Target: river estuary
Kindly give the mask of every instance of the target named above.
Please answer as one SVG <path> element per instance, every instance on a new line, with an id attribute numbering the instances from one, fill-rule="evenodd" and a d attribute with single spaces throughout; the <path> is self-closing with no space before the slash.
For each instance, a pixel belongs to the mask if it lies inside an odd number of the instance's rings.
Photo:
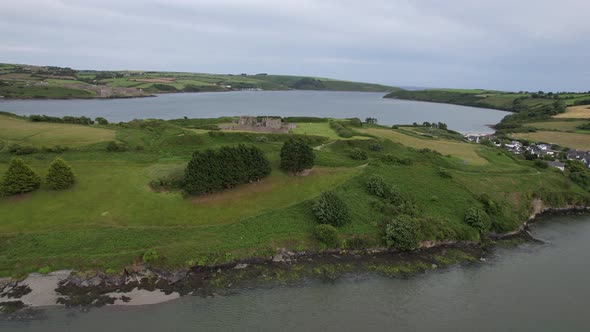
<path id="1" fill-rule="evenodd" d="M 489 133 L 493 131 L 487 126 L 496 124 L 509 112 L 453 105 L 386 99 L 382 98 L 383 93 L 299 91 L 267 91 L 257 92 L 244 92 L 167 94 L 151 98 L 118 99 L 100 100 L 0 100 L 0 110 L 21 115 L 41 114 L 61 117 L 66 115 L 83 116 L 94 118 L 100 116 L 114 122 L 143 118 L 169 119 L 186 117 L 193 118 L 205 118 L 225 116 L 256 115 L 333 117 L 337 118 L 358 117 L 364 120 L 367 117 L 375 117 L 384 125 L 430 122 L 445 122 L 453 130 L 465 133 Z"/>
<path id="2" fill-rule="evenodd" d="M 367 274 L 350 276 L 333 282 L 313 281 L 299 287 L 279 287 L 237 291 L 234 295 L 209 298 L 189 296 L 161 304 L 133 307 L 112 306 L 92 309 L 88 312 L 58 307 L 46 309 L 41 320 L 14 322 L 0 321 L 0 331 L 42 331 L 46 332 L 85 331 L 306 331 L 314 330 L 331 331 L 436 331 L 589 331 L 590 318 L 587 314 L 590 291 L 587 280 L 590 273 L 590 216 L 566 217 L 544 217 L 532 227 L 532 233 L 547 244 L 526 243 L 514 248 L 497 248 L 485 262 L 431 272 L 407 279 L 388 278 Z"/>

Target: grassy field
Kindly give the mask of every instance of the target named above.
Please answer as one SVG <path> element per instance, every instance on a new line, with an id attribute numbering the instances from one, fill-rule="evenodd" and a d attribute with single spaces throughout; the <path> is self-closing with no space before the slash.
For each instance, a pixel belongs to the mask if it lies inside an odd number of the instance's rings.
<path id="1" fill-rule="evenodd" d="M 58 145 L 72 147 L 114 140 L 116 135 L 114 130 L 78 125 L 32 122 L 18 118 L 4 115 L 0 115 L 0 139 L 8 144 L 16 143 L 37 146 L 54 146 Z"/>
<path id="2" fill-rule="evenodd" d="M 571 148 L 575 149 L 586 150 L 590 150 L 590 135 L 586 134 L 572 133 L 565 132 L 545 131 L 537 131 L 539 132 L 525 133 L 517 133 L 512 135 L 515 137 L 521 139 L 525 139 L 536 142 L 543 142 L 548 143 L 557 144 Z"/>
<path id="3" fill-rule="evenodd" d="M 330 126 L 329 122 L 320 122 L 316 123 L 297 123 L 296 128 L 292 130 L 293 133 L 303 135 L 314 135 L 326 137 L 330 138 L 331 140 L 346 139 L 339 136 Z M 360 136 L 354 136 L 351 138 L 345 138 L 348 139 L 368 139 L 368 137 Z"/>
<path id="4" fill-rule="evenodd" d="M 563 119 L 568 119 L 572 118 L 577 119 L 590 119 L 590 106 L 588 105 L 584 105 L 580 106 L 576 106 L 568 107 L 565 113 L 559 114 L 554 116 L 554 118 Z"/>
<path id="5" fill-rule="evenodd" d="M 0 275 L 20 275 L 47 267 L 51 270 L 67 268 L 82 270 L 120 269 L 140 264 L 143 253 L 154 248 L 159 254 L 158 267 L 176 268 L 202 262 L 213 264 L 251 256 L 270 257 L 279 247 L 294 250 L 319 250 L 321 246 L 312 234 L 316 223 L 311 208 L 312 200 L 325 190 L 335 190 L 351 210 L 352 221 L 338 230 L 342 238 L 363 237 L 366 246 L 383 246 L 381 223 L 393 217 L 390 212 L 377 208 L 378 198 L 367 193 L 366 180 L 376 174 L 414 201 L 420 222 L 421 240 L 478 240 L 478 233 L 463 222 L 465 209 L 481 205 L 477 197 L 484 192 L 502 207 L 502 213 L 494 217 L 495 230 L 506 231 L 516 228 L 530 213 L 530 199 L 552 193 L 573 195 L 582 200 L 589 195 L 558 171 L 533 168 L 531 162 L 517 160 L 498 149 L 464 143 L 456 140 L 427 138 L 420 130 L 410 133 L 377 127 L 365 128 L 362 132 L 375 136 L 344 140 L 338 138 L 326 122 L 301 124 L 301 135 L 313 146 L 326 145 L 316 153 L 316 167 L 306 176 L 292 176 L 279 170 L 279 150 L 290 134 L 236 133 L 190 129 L 185 127 L 227 122 L 226 118 L 159 121 L 133 121 L 123 125 L 111 125 L 101 128 L 63 124 L 37 123 L 1 116 L 0 127 L 13 131 L 12 141 L 35 137 L 37 125 L 43 125 L 44 141 L 26 141 L 32 144 L 53 144 L 67 140 L 77 147 L 62 153 L 42 152 L 21 156 L 39 175 L 45 176 L 49 163 L 58 155 L 72 165 L 78 180 L 73 188 L 60 192 L 51 191 L 43 185 L 40 190 L 25 195 L 0 198 Z M 187 198 L 178 190 L 153 190 L 148 183 L 156 179 L 181 177 L 192 151 L 239 144 L 253 144 L 260 148 L 272 164 L 272 175 L 260 181 L 215 194 Z M 107 152 L 101 140 L 114 138 L 129 148 L 126 152 Z M 12 156 L 6 149 L 0 152 L 0 174 L 4 173 Z M 368 160 L 354 160 L 349 153 L 357 148 L 366 151 Z M 440 155 L 423 149 L 428 148 L 449 156 Z M 266 136 L 266 143 L 258 140 L 259 136 Z"/>
<path id="6" fill-rule="evenodd" d="M 483 165 L 487 164 L 487 160 L 478 155 L 477 151 L 478 147 L 477 145 L 453 141 L 428 139 L 423 139 L 408 135 L 395 130 L 370 128 L 372 129 L 363 129 L 358 131 L 380 137 L 385 138 L 402 144 L 406 146 L 418 149 L 422 149 L 426 148 L 437 151 L 444 155 L 451 155 L 465 161 L 465 162 L 476 165 Z"/>

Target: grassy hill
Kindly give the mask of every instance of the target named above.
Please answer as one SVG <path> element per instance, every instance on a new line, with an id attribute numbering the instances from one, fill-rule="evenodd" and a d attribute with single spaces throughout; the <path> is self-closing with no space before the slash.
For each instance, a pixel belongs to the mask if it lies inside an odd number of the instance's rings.
<path id="1" fill-rule="evenodd" d="M 406 127 L 395 129 L 366 124 L 359 128 L 342 121 L 355 135 L 343 140 L 327 121 L 300 120 L 297 134 L 274 134 L 222 131 L 215 128 L 216 124 L 227 123 L 231 118 L 208 119 L 140 120 L 114 125 L 80 125 L 60 123 L 35 123 L 24 117 L 1 115 L 0 128 L 9 128 L 10 132 L 0 131 L 0 175 L 4 174 L 10 160 L 17 154 L 39 174 L 45 176 L 49 163 L 58 155 L 71 164 L 77 177 L 77 183 L 70 190 L 55 192 L 42 185 L 41 189 L 25 195 L 0 197 L 0 275 L 21 275 L 28 272 L 69 268 L 81 270 L 119 270 L 141 263 L 143 254 L 150 250 L 156 250 L 160 258 L 152 264 L 165 268 L 179 268 L 200 263 L 215 264 L 251 256 L 268 257 L 281 248 L 292 250 L 320 250 L 326 247 L 313 236 L 316 222 L 311 209 L 313 200 L 323 191 L 334 190 L 350 209 L 352 221 L 338 230 L 343 247 L 382 247 L 384 223 L 399 215 L 395 209 L 367 191 L 367 180 L 375 176 L 380 176 L 413 203 L 412 220 L 418 230 L 419 241 L 467 240 L 479 241 L 480 233 L 463 222 L 466 210 L 473 207 L 484 209 L 491 200 L 499 208 L 491 213 L 493 232 L 504 232 L 516 229 L 531 213 L 531 199 L 542 198 L 546 205 L 560 206 L 570 203 L 589 204 L 588 188 L 582 188 L 557 169 L 543 169 L 496 148 L 468 143 L 450 133 L 421 134 L 420 128 Z M 272 164 L 272 174 L 263 180 L 206 196 L 186 197 L 177 187 L 166 185 L 180 180 L 193 151 L 237 145 L 241 143 L 258 146 Z M 317 163 L 307 176 L 292 176 L 279 169 L 279 153 L 284 141 L 293 136 L 301 138 L 314 148 Z M 106 140 L 115 140 L 125 148 L 117 152 L 108 152 Z M 365 161 L 351 157 L 360 150 L 367 154 Z M 68 150 L 52 149 L 54 144 L 68 145 Z M 14 150 L 14 143 L 35 148 Z M 44 139 L 34 139 L 42 133 Z"/>
<path id="2" fill-rule="evenodd" d="M 183 92 L 206 92 L 229 91 L 249 89 L 276 90 L 288 90 L 292 89 L 307 90 L 381 92 L 392 92 L 398 88 L 376 84 L 336 80 L 324 78 L 259 74 L 253 75 L 241 74 L 237 75 L 172 72 L 134 71 L 110 71 L 76 70 L 70 68 L 5 64 L 0 64 L 0 95 L 9 98 L 38 98 L 57 99 L 80 98 L 108 98 L 139 97 L 162 93 Z"/>

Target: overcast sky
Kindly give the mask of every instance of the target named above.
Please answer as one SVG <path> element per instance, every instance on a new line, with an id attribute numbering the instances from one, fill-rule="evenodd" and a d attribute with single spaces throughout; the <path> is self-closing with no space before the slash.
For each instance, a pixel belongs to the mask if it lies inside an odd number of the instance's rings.
<path id="1" fill-rule="evenodd" d="M 111 0 L 89 1 L 59 0 L 0 0 L 0 62 L 67 66 L 79 69 L 130 69 L 228 73 L 269 73 L 319 76 L 406 86 L 488 88 L 512 90 L 590 91 L 590 0 L 404 0 L 216 0 L 208 1 L 186 0 Z"/>

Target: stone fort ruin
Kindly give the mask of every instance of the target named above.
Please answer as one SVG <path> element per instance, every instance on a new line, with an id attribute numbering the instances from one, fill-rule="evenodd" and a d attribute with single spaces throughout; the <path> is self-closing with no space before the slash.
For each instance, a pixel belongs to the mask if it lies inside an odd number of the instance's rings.
<path id="1" fill-rule="evenodd" d="M 221 129 L 228 130 L 234 130 L 255 131 L 259 132 L 282 133 L 288 133 L 288 131 L 297 127 L 294 123 L 283 123 L 281 118 L 271 117 L 265 117 L 259 120 L 259 118 L 254 116 L 240 116 L 240 118 L 231 125 L 221 126 L 220 125 Z"/>

